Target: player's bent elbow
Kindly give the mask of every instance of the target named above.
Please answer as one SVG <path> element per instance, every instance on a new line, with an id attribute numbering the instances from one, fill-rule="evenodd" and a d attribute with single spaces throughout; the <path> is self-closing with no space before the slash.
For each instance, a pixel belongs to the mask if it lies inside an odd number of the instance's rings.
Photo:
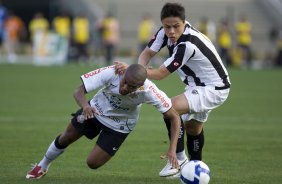
<path id="1" fill-rule="evenodd" d="M 154 80 L 158 80 L 159 81 L 163 79 L 164 78 L 166 77 L 159 75 L 150 75 L 149 73 L 148 77 L 149 79 Z"/>
<path id="2" fill-rule="evenodd" d="M 160 76 L 156 76 L 155 79 L 156 80 L 160 81 L 161 80 L 165 77 Z"/>
<path id="3" fill-rule="evenodd" d="M 74 98 L 78 98 L 77 97 L 79 93 L 79 88 L 78 88 L 74 90 L 73 95 Z"/>

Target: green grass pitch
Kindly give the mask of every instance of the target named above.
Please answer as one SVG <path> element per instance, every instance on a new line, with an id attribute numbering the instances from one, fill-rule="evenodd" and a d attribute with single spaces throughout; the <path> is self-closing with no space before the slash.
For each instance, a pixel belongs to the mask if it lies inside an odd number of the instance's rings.
<path id="1" fill-rule="evenodd" d="M 160 160 L 159 156 L 165 152 L 168 146 L 167 133 L 160 113 L 148 105 L 143 106 L 141 116 L 136 128 L 128 138 L 114 158 L 98 170 L 90 170 L 86 164 L 86 158 L 96 141 L 82 138 L 67 149 L 65 153 L 53 162 L 47 175 L 42 180 L 30 181 L 25 179 L 26 172 L 30 169 L 30 164 L 40 161 L 50 143 L 66 126 L 70 118 L 70 114 L 78 108 L 72 96 L 74 90 L 80 83 L 79 75 L 91 71 L 95 67 L 85 66 L 69 65 L 57 67 L 38 67 L 27 65 L 12 65 L 0 64 L 0 71 L 0 184 L 22 184 L 26 183 L 55 184 L 107 184 L 111 183 L 128 184 L 178 184 L 180 180 L 167 180 L 159 177 L 158 173 L 165 164 L 165 160 Z M 211 169 L 211 184 L 282 184 L 282 113 L 281 109 L 282 95 L 282 70 L 268 70 L 252 71 L 229 69 L 232 85 L 230 96 L 226 103 L 211 113 L 208 121 L 205 126 L 205 146 L 203 152 L 204 160 Z M 163 81 L 155 83 L 170 96 L 174 96 L 183 92 L 184 88 L 177 76 L 173 75 Z"/>

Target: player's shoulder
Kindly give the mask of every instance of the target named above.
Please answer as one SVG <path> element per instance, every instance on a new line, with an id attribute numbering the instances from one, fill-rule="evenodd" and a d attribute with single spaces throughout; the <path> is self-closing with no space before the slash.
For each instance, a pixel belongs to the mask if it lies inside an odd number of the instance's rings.
<path id="1" fill-rule="evenodd" d="M 104 71 L 112 73 L 115 73 L 115 65 L 111 65 L 109 66 L 103 67 L 97 70 Z"/>
<path id="2" fill-rule="evenodd" d="M 148 94 L 153 93 L 159 93 L 160 91 L 156 84 L 152 81 L 148 79 L 146 79 L 143 86 L 145 92 L 146 91 Z"/>
<path id="3" fill-rule="evenodd" d="M 166 108 L 171 107 L 171 99 L 167 96 L 165 92 L 159 89 L 155 83 L 147 79 L 144 84 L 145 92 L 145 97 L 148 101 L 148 102 L 156 105 L 157 104 L 164 104 L 160 106 L 162 106 Z"/>
<path id="4" fill-rule="evenodd" d="M 156 35 L 160 35 L 165 36 L 165 34 L 164 27 L 162 25 L 158 30 Z"/>
<path id="5" fill-rule="evenodd" d="M 145 91 L 146 90 L 152 85 L 155 85 L 151 80 L 147 79 L 146 79 L 143 86 Z"/>
<path id="6" fill-rule="evenodd" d="M 102 67 L 97 69 L 91 70 L 93 71 L 86 73 L 90 75 L 95 75 L 101 73 L 102 71 L 105 72 L 114 72 L 115 70 L 115 66 L 114 65 L 110 65 L 112 66 Z"/>
<path id="7" fill-rule="evenodd" d="M 106 76 L 108 77 L 113 76 L 113 78 L 116 74 L 115 73 L 115 66 L 114 65 L 110 66 L 104 67 L 96 69 L 95 69 L 87 73 L 86 73 L 80 77 L 87 79 L 88 78 L 92 78 L 96 76 Z"/>

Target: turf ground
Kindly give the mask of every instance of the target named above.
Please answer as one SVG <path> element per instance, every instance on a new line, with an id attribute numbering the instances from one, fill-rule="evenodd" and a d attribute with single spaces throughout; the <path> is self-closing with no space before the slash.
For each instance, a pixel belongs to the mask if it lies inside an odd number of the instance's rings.
<path id="1" fill-rule="evenodd" d="M 72 96 L 73 90 L 81 83 L 78 76 L 93 69 L 88 66 L 81 66 L 69 65 L 61 67 L 38 67 L 27 65 L 10 65 L 0 64 L 0 71 L 0 184 L 46 183 L 59 184 L 107 184 L 111 183 L 128 184 L 160 184 L 180 183 L 180 180 L 166 180 L 158 176 L 158 172 L 165 164 L 165 160 L 160 160 L 159 156 L 165 152 L 168 146 L 166 132 L 161 116 L 154 108 L 144 104 L 139 122 L 134 132 L 130 135 L 114 158 L 104 166 L 97 170 L 88 169 L 85 160 L 95 142 L 83 138 L 74 144 L 52 164 L 48 173 L 43 179 L 36 181 L 29 181 L 25 179 L 26 172 L 30 169 L 30 164 L 39 161 L 42 157 L 50 143 L 66 126 L 70 118 L 70 114 L 78 108 Z M 250 71 L 233 69 L 229 71 L 232 83 L 231 94 L 225 104 L 211 113 L 205 128 L 205 135 L 204 160 L 209 166 L 211 170 L 211 184 L 282 184 L 282 113 L 281 109 L 282 95 L 282 70 L 272 70 Z M 157 82 L 158 86 L 172 96 L 178 94 L 183 91 L 183 85 L 176 76 L 172 76 L 161 82 Z"/>

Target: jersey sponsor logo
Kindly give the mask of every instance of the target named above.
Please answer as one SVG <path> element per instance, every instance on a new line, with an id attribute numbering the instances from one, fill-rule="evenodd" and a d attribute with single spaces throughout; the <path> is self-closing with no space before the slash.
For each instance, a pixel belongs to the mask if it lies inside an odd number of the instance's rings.
<path id="1" fill-rule="evenodd" d="M 179 137 L 178 138 L 180 139 L 184 133 L 183 128 L 181 126 L 179 133 Z"/>
<path id="2" fill-rule="evenodd" d="M 121 122 L 119 118 L 112 116 L 108 116 L 108 118 L 109 118 L 117 123 L 120 123 Z"/>
<path id="3" fill-rule="evenodd" d="M 121 110 L 127 111 L 130 109 L 126 107 L 122 107 L 121 105 L 121 101 L 122 101 L 119 97 L 115 95 L 107 94 L 107 93 L 103 91 L 103 94 L 106 98 L 112 107 L 116 109 Z"/>
<path id="4" fill-rule="evenodd" d="M 197 95 L 198 93 L 198 92 L 195 88 L 193 91 L 192 89 L 192 94 Z"/>
<path id="5" fill-rule="evenodd" d="M 98 100 L 96 99 L 95 98 L 94 105 L 96 109 L 99 113 L 100 114 L 102 115 L 103 113 L 102 107 L 100 106 Z"/>
<path id="6" fill-rule="evenodd" d="M 114 68 L 114 64 L 113 66 L 109 66 L 95 70 L 90 72 L 83 75 L 85 77 L 83 78 L 88 78 L 93 76 L 99 73 L 104 70 L 105 70 L 109 68 Z"/>
<path id="7" fill-rule="evenodd" d="M 200 147 L 199 146 L 199 140 L 194 140 L 193 144 L 194 145 L 193 150 L 193 151 L 197 152 L 198 151 Z"/>
<path id="8" fill-rule="evenodd" d="M 99 113 L 100 116 L 106 117 L 116 122 L 116 123 L 120 123 L 122 121 L 118 118 L 113 116 L 105 116 L 103 112 L 102 108 L 99 104 L 98 100 L 97 99 L 94 101 L 94 105 L 96 109 Z"/>
<path id="9" fill-rule="evenodd" d="M 156 96 L 160 101 L 161 99 L 162 104 L 163 102 L 164 107 L 168 108 L 169 106 L 169 104 L 166 100 L 164 96 L 161 95 L 163 94 L 160 94 L 158 90 L 153 86 L 150 86 L 149 88 Z"/>
<path id="10" fill-rule="evenodd" d="M 118 86 L 111 83 L 110 86 L 115 87 L 116 87 Z"/>
<path id="11" fill-rule="evenodd" d="M 178 62 L 174 62 L 173 65 L 177 67 L 178 65 L 179 67 L 179 63 Z"/>

